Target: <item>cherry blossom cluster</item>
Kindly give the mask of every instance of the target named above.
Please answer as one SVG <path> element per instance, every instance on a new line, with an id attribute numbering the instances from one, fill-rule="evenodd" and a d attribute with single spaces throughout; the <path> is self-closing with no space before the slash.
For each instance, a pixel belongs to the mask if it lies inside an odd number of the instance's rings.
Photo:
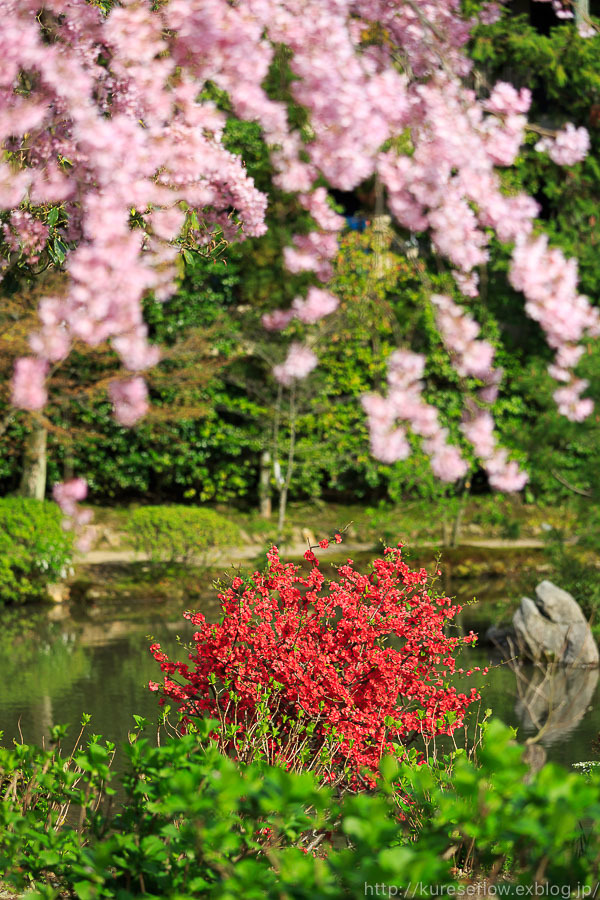
<path id="1" fill-rule="evenodd" d="M 430 298 L 436 309 L 436 320 L 438 328 L 449 351 L 456 370 L 460 376 L 473 376 L 480 379 L 485 380 L 491 370 L 495 350 L 489 342 L 479 339 L 480 326 L 446 295 L 434 295 Z"/>
<path id="2" fill-rule="evenodd" d="M 534 252 L 538 242 L 532 236 L 533 220 L 539 209 L 535 201 L 524 194 L 505 195 L 495 168 L 512 164 L 523 141 L 531 98 L 529 90 L 501 82 L 494 86 L 487 100 L 477 105 L 475 95 L 443 71 L 424 84 L 408 85 L 389 102 L 397 108 L 397 122 L 410 122 L 414 153 L 402 157 L 393 150 L 378 156 L 376 172 L 386 187 L 390 209 L 401 224 L 412 230 L 430 230 L 435 248 L 453 264 L 456 283 L 466 298 L 478 296 L 478 267 L 488 259 L 489 228 L 495 231 L 500 240 L 516 244 L 510 280 L 526 294 L 526 312 L 531 313 L 537 301 L 531 281 L 519 278 L 520 253 Z M 446 343 L 460 375 L 472 375 L 483 379 L 482 398 L 489 402 L 495 398 L 500 377 L 490 369 L 494 350 L 487 342 L 471 340 L 480 328 L 471 317 L 464 317 L 456 305 L 439 310 L 438 323 L 442 331 L 447 326 Z M 380 411 L 369 415 L 373 452 L 385 462 L 403 458 L 410 452 L 403 430 L 392 427 Z M 567 166 L 582 159 L 590 145 L 587 131 L 569 125 L 552 140 L 537 146 L 547 150 L 554 161 Z M 591 401 L 578 398 L 587 385 L 582 379 L 572 379 L 554 395 L 561 413 L 580 419 L 591 412 Z M 586 316 L 589 327 L 581 330 L 577 340 L 594 333 L 593 312 L 586 299 L 576 292 L 576 279 L 561 296 L 562 317 Z M 520 484 L 525 476 L 508 463 L 492 476 L 496 484 Z M 301 267 L 296 249 L 289 248 L 286 258 L 293 272 Z M 576 273 L 576 262 L 565 260 L 557 250 L 552 254 L 569 272 Z M 551 341 L 548 317 L 535 316 Z M 312 267 L 318 273 L 322 264 L 314 252 Z M 453 469 L 458 478 L 460 466 L 443 467 L 448 476 Z M 310 253 L 302 256 L 303 268 L 310 267 Z M 284 323 L 289 311 L 278 311 L 279 323 Z M 317 232 L 312 244 L 305 238 L 306 246 L 318 247 Z M 366 402 L 367 413 L 375 401 L 371 397 Z M 417 419 L 412 430 L 420 434 Z"/>
<path id="3" fill-rule="evenodd" d="M 574 259 L 567 260 L 558 248 L 549 248 L 547 237 L 542 235 L 533 240 L 517 242 L 513 254 L 513 261 L 509 276 L 512 286 L 523 292 L 526 298 L 526 311 L 530 317 L 539 323 L 545 334 L 549 345 L 557 351 L 555 361 L 549 368 L 550 376 L 566 384 L 555 392 L 554 397 L 562 414 L 573 421 L 582 421 L 592 412 L 593 404 L 589 398 L 581 398 L 581 394 L 588 387 L 587 381 L 575 377 L 572 371 L 583 353 L 583 348 L 578 345 L 585 335 L 597 337 L 600 333 L 600 317 L 597 309 L 590 306 L 587 298 L 579 294 L 577 287 L 577 267 Z"/>
<path id="4" fill-rule="evenodd" d="M 273 373 L 277 381 L 286 386 L 289 386 L 296 380 L 305 378 L 317 365 L 318 360 L 314 352 L 304 345 L 294 341 L 290 346 L 286 357 L 284 361 L 274 367 Z"/>
<path id="5" fill-rule="evenodd" d="M 39 410 L 46 404 L 48 396 L 45 382 L 49 364 L 43 359 L 26 357 L 16 360 L 13 382 L 13 403 L 20 408 L 30 410 Z"/>
<path id="6" fill-rule="evenodd" d="M 540 0 L 540 2 L 549 2 L 551 3 L 556 16 L 560 19 L 572 19 L 574 15 L 570 0 Z"/>
<path id="7" fill-rule="evenodd" d="M 461 429 L 482 463 L 491 487 L 504 492 L 512 492 L 521 490 L 528 481 L 528 474 L 522 471 L 514 460 L 509 460 L 507 452 L 504 448 L 497 447 L 494 431 L 494 421 L 490 411 L 479 409 L 467 417 L 461 425 Z"/>
<path id="8" fill-rule="evenodd" d="M 313 272 L 322 283 L 329 278 L 342 218 L 332 210 L 322 179 L 333 189 L 351 191 L 367 178 L 377 177 L 398 224 L 415 232 L 429 231 L 435 249 L 452 263 L 458 288 L 473 301 L 478 291 L 477 268 L 487 262 L 490 233 L 515 246 L 510 277 L 555 348 L 573 354 L 576 343 L 599 330 L 588 303 L 576 292 L 576 265 L 531 235 L 538 204 L 525 194 L 505 194 L 496 167 L 512 165 L 523 139 L 531 96 L 501 81 L 483 101 L 464 85 L 471 66 L 464 49 L 475 21 L 464 19 L 456 0 L 250 0 L 234 4 L 226 0 L 121 0 L 107 15 L 92 3 L 46 0 L 41 14 L 38 0 L 0 0 L 0 146 L 0 209 L 5 256 L 18 251 L 33 263 L 47 235 L 46 216 L 50 206 L 61 208 L 56 231 L 65 249 L 69 288 L 63 297 L 46 296 L 40 303 L 40 329 L 31 339 L 32 356 L 14 369 L 13 401 L 24 409 L 40 409 L 46 398 L 44 382 L 52 364 L 65 358 L 75 340 L 94 346 L 109 340 L 131 376 L 117 381 L 109 390 L 118 421 L 131 425 L 147 410 L 147 395 L 140 372 L 157 362 L 159 353 L 148 341 L 140 302 L 149 291 L 164 301 L 174 291 L 182 230 L 205 244 L 216 230 L 229 240 L 264 234 L 267 199 L 255 186 L 241 159 L 223 147 L 224 116 L 207 97 L 208 82 L 227 93 L 234 115 L 260 124 L 280 189 L 297 194 L 316 225 L 314 232 L 295 236 L 284 257 L 291 272 Z M 416 379 L 397 390 L 393 416 L 412 423 L 443 477 L 457 477 L 464 464 L 439 426 L 426 426 Z M 278 49 L 284 46 L 292 75 L 288 88 L 307 116 L 302 130 L 291 126 L 286 104 L 267 95 L 263 85 Z M 277 310 L 266 319 L 267 328 L 282 328 L 294 318 L 311 325 L 337 305 L 329 292 L 315 287 L 288 310 Z M 587 133 L 570 125 L 540 146 L 560 165 L 579 161 L 588 149 Z M 374 447 L 380 458 L 398 458 L 407 452 L 404 433 L 370 412 Z M 569 374 L 555 394 L 560 410 L 578 420 L 591 411 L 591 401 L 580 398 L 586 383 Z M 317 360 L 312 350 L 297 343 L 274 374 L 285 385 L 309 374 Z M 476 359 L 452 350 L 464 371 L 484 370 L 485 342 L 476 342 Z M 478 21 L 491 22 L 500 14 L 498 4 L 485 5 Z M 560 341 L 555 340 L 565 321 L 581 323 Z M 493 372 L 484 387 L 492 395 L 497 386 Z M 555 371 L 570 372 L 563 353 Z M 559 15 L 567 9 L 559 0 L 553 1 Z M 392 363 L 391 382 L 399 379 Z"/>
<path id="9" fill-rule="evenodd" d="M 593 37 L 597 34 L 597 28 L 590 22 L 584 21 L 580 21 L 577 26 L 577 30 L 580 37 L 585 39 Z"/>
<path id="10" fill-rule="evenodd" d="M 554 137 L 543 137 L 536 145 L 536 150 L 547 153 L 551 160 L 559 165 L 571 166 L 583 160 L 588 154 L 590 147 L 590 139 L 587 130 L 582 127 L 577 128 L 571 123 L 567 123 L 564 129 L 556 133 Z"/>
<path id="11" fill-rule="evenodd" d="M 314 271 L 319 280 L 326 282 L 333 276 L 333 268 L 330 261 L 336 254 L 338 249 L 337 239 L 335 233 L 326 233 L 312 232 L 305 235 L 295 235 L 293 239 L 293 246 L 284 248 L 284 259 L 286 267 L 293 274 L 306 271 Z"/>
<path id="12" fill-rule="evenodd" d="M 222 620 L 210 623 L 202 613 L 184 614 L 196 628 L 188 663 L 171 661 L 156 643 L 150 648 L 164 675 L 162 683 L 150 682 L 150 689 L 161 694 L 160 702 L 173 701 L 183 717 L 183 728 L 196 717 L 207 716 L 220 720 L 220 742 L 225 753 L 236 755 L 245 735 L 252 733 L 267 711 L 270 760 L 289 766 L 297 762 L 290 737 L 300 720 L 305 726 L 303 765 L 313 771 L 324 758 L 323 778 L 354 787 L 370 787 L 377 781 L 380 758 L 390 752 L 401 758 L 405 747 L 418 735 L 427 740 L 439 734 L 451 734 L 463 725 L 465 712 L 478 695 L 474 687 L 467 695 L 448 684 L 456 669 L 455 655 L 461 646 L 473 643 L 476 635 L 448 636 L 448 629 L 460 609 L 445 597 L 434 597 L 429 591 L 426 570 L 410 571 L 399 548 L 386 548 L 384 557 L 374 561 L 371 574 L 358 574 L 350 559 L 338 569 L 338 580 L 326 582 L 312 548 L 304 554 L 311 567 L 307 575 L 297 565 L 281 563 L 277 547 L 267 553 L 268 569 L 249 578 L 235 577 L 228 589 L 219 594 Z"/>
<path id="13" fill-rule="evenodd" d="M 63 528 L 67 530 L 75 528 L 78 534 L 76 545 L 81 552 L 87 551 L 90 547 L 95 536 L 95 528 L 90 525 L 93 515 L 91 509 L 83 510 L 77 505 L 87 497 L 87 484 L 83 478 L 75 478 L 63 483 L 54 485 L 53 492 L 54 499 L 66 517 L 63 521 Z"/>
<path id="14" fill-rule="evenodd" d="M 17 209 L 12 211 L 3 227 L 4 242 L 8 250 L 22 255 L 30 265 L 38 262 L 41 252 L 45 249 L 49 233 L 49 227 L 39 219 L 34 218 L 29 212 L 23 209 Z"/>
<path id="15" fill-rule="evenodd" d="M 148 392 L 146 384 L 142 378 L 138 376 L 130 379 L 111 382 L 109 389 L 109 396 L 114 405 L 116 418 L 123 426 L 132 426 L 148 409 Z"/>
<path id="16" fill-rule="evenodd" d="M 308 289 L 306 299 L 299 297 L 295 298 L 289 310 L 279 310 L 263 315 L 262 320 L 263 325 L 267 330 L 276 331 L 283 330 L 295 318 L 306 324 L 313 324 L 334 311 L 339 304 L 338 298 L 330 292 L 313 286 Z"/>
<path id="17" fill-rule="evenodd" d="M 479 339 L 480 326 L 446 295 L 432 295 L 431 300 L 436 309 L 436 323 L 459 375 L 475 377 L 485 383 L 479 392 L 480 400 L 489 403 L 495 399 L 502 372 L 491 368 L 495 351 L 489 342 Z M 472 402 L 466 406 L 461 430 L 471 444 L 487 475 L 490 487 L 506 492 L 520 491 L 528 481 L 527 473 L 520 470 L 516 462 L 509 460 L 506 450 L 496 447 L 493 417 L 489 411 L 477 407 Z"/>
<path id="18" fill-rule="evenodd" d="M 41 407 L 45 395 L 39 384 L 44 364 L 65 358 L 75 338 L 94 345 L 109 339 L 126 367 L 136 372 L 156 363 L 158 352 L 148 345 L 141 309 L 141 298 L 150 290 L 165 300 L 175 289 L 177 245 L 175 241 L 185 221 L 185 210 L 198 210 L 209 233 L 214 222 L 229 223 L 230 237 L 263 234 L 266 198 L 255 188 L 240 159 L 227 152 L 220 142 L 225 120 L 210 103 L 198 102 L 199 85 L 186 66 L 179 74 L 177 66 L 184 47 L 175 39 L 168 41 L 169 15 L 177 19 L 177 4 L 163 14 L 153 12 L 150 3 L 127 1 L 105 16 L 95 6 L 54 0 L 45 4 L 42 18 L 34 0 L 1 0 L 0 9 L 3 25 L 0 41 L 3 63 L 0 75 L 0 142 L 8 153 L 0 163 L 0 208 L 13 210 L 4 230 L 11 250 L 18 234 L 22 253 L 33 257 L 31 238 L 36 220 L 18 206 L 61 205 L 66 222 L 61 235 L 69 250 L 66 263 L 71 285 L 66 297 L 43 299 L 40 306 L 41 329 L 32 347 L 36 356 L 15 371 L 14 401 L 30 409 Z M 148 407 L 137 378 L 124 387 L 119 382 L 111 392 L 118 420 L 132 424 Z M 138 228 L 132 228 L 132 213 L 138 215 Z"/>
<path id="19" fill-rule="evenodd" d="M 423 449 L 429 455 L 433 473 L 443 481 L 455 481 L 467 475 L 468 467 L 458 448 L 448 443 L 448 430 L 441 427 L 437 410 L 422 399 L 425 357 L 408 351 L 394 351 L 388 362 L 388 395 L 368 394 L 362 400 L 369 421 L 372 455 L 384 462 L 390 463 L 408 457 L 411 449 L 404 430 L 396 424 L 397 420 L 408 422 L 413 433 L 421 437 Z M 482 402 L 493 402 L 502 372 L 491 368 L 494 350 L 488 342 L 476 339 L 480 330 L 478 325 L 445 295 L 433 295 L 432 299 L 436 307 L 438 327 L 460 374 L 475 376 L 485 383 L 479 392 Z M 515 462 L 509 460 L 507 452 L 496 446 L 493 418 L 489 412 L 481 409 L 471 402 L 467 408 L 461 429 L 486 471 L 490 485 L 496 489 L 508 492 L 521 490 L 529 478 Z"/>
<path id="20" fill-rule="evenodd" d="M 406 458 L 411 450 L 403 428 L 395 424 L 397 420 L 409 421 L 412 432 L 421 437 L 423 448 L 430 457 L 431 466 L 435 475 L 444 481 L 451 482 L 465 476 L 468 470 L 467 464 L 462 458 L 458 448 L 448 443 L 448 430 L 441 426 L 437 409 L 426 402 L 422 396 L 422 377 L 425 365 L 424 356 L 400 349 L 391 355 L 388 366 L 388 392 L 386 398 L 378 394 L 369 394 L 362 398 L 363 407 L 367 414 L 371 436 L 371 448 L 374 456 L 384 462 L 390 463 Z"/>

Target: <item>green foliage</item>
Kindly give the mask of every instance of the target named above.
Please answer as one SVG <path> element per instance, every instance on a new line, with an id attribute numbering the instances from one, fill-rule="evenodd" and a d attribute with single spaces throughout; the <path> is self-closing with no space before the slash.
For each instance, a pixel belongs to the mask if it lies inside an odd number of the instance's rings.
<path id="1" fill-rule="evenodd" d="M 168 898 L 196 897 L 235 900 L 239 898 L 341 898 L 355 885 L 363 868 L 379 880 L 403 877 L 406 863 L 415 855 L 409 850 L 400 856 L 387 858 L 381 849 L 397 841 L 398 828 L 384 797 L 349 798 L 340 806 L 328 788 L 317 787 L 311 774 L 296 775 L 279 768 L 240 765 L 221 755 L 208 740 L 209 723 L 200 723 L 200 735 L 187 735 L 154 749 L 139 733 L 144 722 L 138 719 L 126 751 L 127 767 L 122 779 L 123 808 L 113 811 L 105 799 L 114 800 L 116 783 L 110 769 L 114 748 L 95 738 L 66 760 L 58 746 L 46 751 L 23 745 L 0 751 L 0 875 L 19 889 L 32 885 L 38 889 L 29 896 L 51 898 L 59 893 L 46 883 L 50 871 L 57 887 L 83 900 L 142 896 Z M 342 843 L 353 848 L 323 859 L 306 851 L 336 830 Z M 79 821 L 67 813 L 70 803 L 80 808 Z"/>
<path id="2" fill-rule="evenodd" d="M 70 566 L 73 540 L 72 535 L 62 529 L 62 515 L 56 504 L 18 497 L 0 498 L 0 605 L 38 601 L 44 598 L 46 585 L 64 578 Z"/>
<path id="3" fill-rule="evenodd" d="M 239 529 L 230 521 L 213 510 L 174 505 L 176 506 L 149 506 L 137 508 L 132 512 L 129 527 L 137 550 L 145 553 L 155 562 L 189 562 L 194 557 L 215 546 L 230 546 L 239 543 Z"/>
<path id="4" fill-rule="evenodd" d="M 509 883 L 531 885 L 533 881 L 559 886 L 592 886 L 599 872 L 600 834 L 591 825 L 600 816 L 600 775 L 593 771 L 587 780 L 552 763 L 547 764 L 533 777 L 522 760 L 523 749 L 512 738 L 512 730 L 492 719 L 487 727 L 483 746 L 478 753 L 477 765 L 462 752 L 457 755 L 450 773 L 439 774 L 429 766 L 403 767 L 401 773 L 403 788 L 409 792 L 413 805 L 408 811 L 414 822 L 420 818 L 415 845 L 422 850 L 453 857 L 455 865 L 497 875 L 507 865 Z"/>
<path id="5" fill-rule="evenodd" d="M 472 879 L 502 885 L 507 896 L 516 895 L 516 885 L 547 884 L 547 896 L 553 888 L 591 889 L 598 874 L 600 835 L 593 825 L 600 814 L 600 775 L 592 765 L 584 776 L 548 763 L 536 776 L 529 776 L 511 729 L 491 720 L 476 762 L 460 751 L 451 766 L 382 760 L 380 790 L 337 797 L 330 788 L 317 786 L 312 776 L 256 764 L 242 765 L 220 754 L 209 738 L 212 724 L 200 721 L 197 732 L 153 748 L 143 735 L 144 720 L 134 717 L 119 794 L 111 766 L 115 747 L 95 737 L 69 755 L 60 748 L 66 729 L 55 727 L 50 750 L 20 744 L 0 752 L 0 877 L 17 889 L 32 888 L 31 898 L 51 900 L 64 893 L 81 899 L 110 898 L 254 898 L 307 900 L 364 896 L 377 884 L 396 887 L 396 895 L 427 896 L 444 885 L 458 895 Z"/>

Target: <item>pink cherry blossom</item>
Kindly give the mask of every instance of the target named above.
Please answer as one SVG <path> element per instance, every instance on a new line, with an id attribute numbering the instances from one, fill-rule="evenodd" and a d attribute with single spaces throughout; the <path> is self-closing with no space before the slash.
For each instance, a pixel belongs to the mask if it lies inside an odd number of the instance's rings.
<path id="1" fill-rule="evenodd" d="M 590 415 L 593 410 L 593 401 L 588 398 L 581 398 L 581 394 L 589 385 L 588 381 L 584 379 L 573 379 L 567 386 L 556 390 L 553 395 L 554 399 L 557 404 L 560 413 L 566 416 L 569 420 L 577 422 L 582 421 Z"/>
<path id="2" fill-rule="evenodd" d="M 490 412 L 481 410 L 472 420 L 464 422 L 461 426 L 461 429 L 473 447 L 477 455 L 482 459 L 487 459 L 491 457 L 495 451 L 494 422 Z"/>
<path id="3" fill-rule="evenodd" d="M 376 458 L 385 463 L 390 463 L 408 458 L 410 447 L 404 429 L 395 425 L 397 420 L 407 422 L 414 434 L 423 438 L 423 448 L 429 455 L 432 468 L 437 477 L 445 481 L 453 481 L 464 476 L 468 469 L 457 447 L 448 444 L 448 431 L 441 427 L 437 410 L 423 400 L 421 378 L 424 372 L 425 360 L 423 356 L 406 350 L 397 350 L 391 354 L 388 363 L 388 397 L 371 393 L 362 398 L 362 405 L 367 415 L 371 439 L 371 451 Z"/>
<path id="4" fill-rule="evenodd" d="M 479 293 L 478 287 L 479 281 L 479 275 L 475 272 L 471 272 L 468 276 L 464 273 L 455 270 L 452 274 L 460 291 L 464 296 L 472 298 L 477 297 Z"/>
<path id="5" fill-rule="evenodd" d="M 590 141 L 588 131 L 583 127 L 576 128 L 572 123 L 567 123 L 564 129 L 556 134 L 554 138 L 543 138 L 536 145 L 536 150 L 548 153 L 549 157 L 558 165 L 571 166 L 583 160 L 588 154 L 590 147 Z"/>
<path id="6" fill-rule="evenodd" d="M 495 351 L 493 347 L 486 341 L 476 339 L 480 329 L 476 322 L 448 297 L 444 295 L 432 295 L 431 300 L 436 309 L 436 321 L 446 345 L 454 356 L 456 371 L 462 375 L 471 375 L 483 379 L 491 369 Z"/>
<path id="7" fill-rule="evenodd" d="M 132 426 L 148 412 L 148 393 L 146 385 L 142 378 L 135 377 L 131 379 L 112 382 L 108 387 L 109 396 L 113 404 L 117 421 L 124 426 Z"/>
<path id="8" fill-rule="evenodd" d="M 12 384 L 12 403 L 17 407 L 33 411 L 42 409 L 47 401 L 47 393 L 45 381 L 49 366 L 45 360 L 29 357 L 16 360 Z"/>
<path id="9" fill-rule="evenodd" d="M 502 8 L 497 2 L 487 2 L 482 8 L 479 14 L 479 21 L 483 24 L 488 25 L 493 24 L 501 18 Z"/>
<path id="10" fill-rule="evenodd" d="M 295 314 L 293 310 L 277 310 L 263 315 L 261 320 L 264 327 L 270 331 L 279 331 L 284 330 L 293 319 Z"/>
<path id="11" fill-rule="evenodd" d="M 395 428 L 386 432 L 378 431 L 372 431 L 370 444 L 372 453 L 374 457 L 384 463 L 391 464 L 406 459 L 410 454 L 410 446 L 407 440 L 405 432 L 402 428 Z"/>
<path id="12" fill-rule="evenodd" d="M 496 114 L 507 115 L 520 114 L 527 113 L 531 104 L 531 92 L 528 88 L 515 89 L 511 84 L 504 82 L 497 82 L 494 86 L 487 101 L 484 102 L 485 109 Z"/>
<path id="13" fill-rule="evenodd" d="M 524 137 L 530 92 L 499 81 L 482 101 L 469 85 L 471 64 L 464 51 L 477 20 L 464 18 L 456 2 L 401 3 L 384 0 L 177 0 L 156 4 L 126 0 L 104 14 L 95 4 L 48 0 L 41 21 L 38 0 L 0 0 L 0 145 L 1 268 L 6 269 L 16 257 L 32 266 L 46 250 L 48 204 L 61 205 L 61 223 L 53 226 L 64 250 L 66 296 L 42 298 L 31 347 L 35 356 L 16 363 L 13 401 L 25 409 L 40 409 L 46 401 L 45 380 L 49 365 L 65 358 L 75 339 L 96 346 L 108 340 L 127 370 L 138 372 L 156 363 L 160 352 L 149 343 L 141 308 L 146 294 L 165 301 L 176 289 L 181 234 L 203 247 L 218 233 L 228 242 L 264 235 L 267 197 L 257 189 L 241 157 L 226 150 L 223 141 L 226 119 L 202 90 L 208 81 L 227 94 L 235 117 L 258 123 L 269 151 L 276 185 L 297 197 L 312 218 L 313 231 L 293 237 L 283 256 L 290 272 L 325 283 L 330 277 L 343 218 L 334 212 L 326 188 L 348 192 L 375 176 L 399 225 L 430 236 L 435 251 L 449 261 L 464 299 L 477 298 L 477 268 L 488 260 L 491 233 L 514 246 L 510 275 L 512 286 L 524 293 L 526 312 L 539 324 L 557 356 L 551 371 L 562 383 L 555 396 L 561 412 L 578 420 L 592 408 L 573 372 L 581 339 L 600 335 L 600 315 L 577 290 L 577 266 L 541 237 L 532 237 L 538 205 L 524 194 L 506 196 L 496 167 L 512 165 Z M 438 412 L 423 399 L 424 363 L 400 350 L 391 356 L 387 389 L 380 401 L 364 398 L 374 451 L 381 459 L 404 458 L 409 448 L 404 426 L 421 439 L 440 478 L 460 478 L 465 465 L 439 421 Z M 439 331 L 458 374 L 480 379 L 479 399 L 491 403 L 499 386 L 491 345 L 480 338 L 476 318 L 449 298 L 435 304 Z M 281 331 L 294 317 L 309 327 L 334 309 L 337 301 L 328 290 L 314 287 L 289 310 L 277 310 L 262 317 L 266 328 Z M 271 98 L 263 88 L 278 46 L 287 47 L 292 100 L 306 111 L 302 131 L 289 120 L 285 102 Z M 134 424 L 147 408 L 147 390 L 140 376 L 111 384 L 109 391 L 120 424 Z M 556 163 L 570 166 L 584 157 L 590 143 L 586 130 L 569 125 L 542 144 Z M 305 376 L 317 365 L 314 352 L 294 343 L 274 374 L 285 385 Z M 485 462 L 496 486 L 522 483 L 523 475 L 497 451 Z M 497 3 L 487 3 L 478 20 L 490 23 L 501 13 Z M 375 21 L 386 38 L 379 43 L 368 39 Z M 552 0 L 557 16 L 569 16 L 568 3 Z"/>
<path id="14" fill-rule="evenodd" d="M 436 477 L 445 482 L 453 482 L 465 476 L 468 470 L 468 466 L 461 456 L 457 447 L 447 445 L 442 448 L 432 453 L 431 460 L 431 467 Z"/>
<path id="15" fill-rule="evenodd" d="M 509 492 L 521 490 L 528 481 L 528 474 L 519 469 L 517 462 L 508 459 L 507 451 L 497 448 L 494 421 L 490 412 L 486 410 L 478 410 L 473 414 L 467 415 L 461 426 L 462 432 L 472 445 L 475 452 L 481 461 L 486 472 L 490 486 L 494 489 Z"/>
<path id="16" fill-rule="evenodd" d="M 591 24 L 583 21 L 578 24 L 577 28 L 579 36 L 585 39 L 593 37 L 596 35 L 597 31 L 595 27 Z"/>
<path id="17" fill-rule="evenodd" d="M 318 361 L 316 355 L 307 347 L 298 343 L 292 343 L 288 351 L 288 355 L 283 363 L 275 366 L 273 372 L 275 379 L 284 385 L 289 386 L 296 379 L 304 379 L 316 366 Z"/>
<path id="18" fill-rule="evenodd" d="M 337 297 L 329 292 L 312 286 L 308 291 L 306 299 L 296 298 L 292 304 L 292 308 L 299 320 L 307 324 L 313 324 L 322 318 L 332 313 L 339 306 L 339 301 Z"/>
<path id="19" fill-rule="evenodd" d="M 87 484 L 83 478 L 76 478 L 63 483 L 58 483 L 53 486 L 53 497 L 65 515 L 71 516 L 75 515 L 76 508 L 76 504 L 84 499 L 87 495 Z"/>

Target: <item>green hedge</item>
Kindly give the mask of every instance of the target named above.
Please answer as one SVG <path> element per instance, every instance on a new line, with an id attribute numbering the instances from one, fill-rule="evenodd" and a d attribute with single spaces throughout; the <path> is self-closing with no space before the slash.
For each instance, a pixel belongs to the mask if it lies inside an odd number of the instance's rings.
<path id="1" fill-rule="evenodd" d="M 522 760 L 523 748 L 514 742 L 512 730 L 492 720 L 477 763 L 460 754 L 451 767 L 408 764 L 400 766 L 390 757 L 383 759 L 379 792 L 337 795 L 330 788 L 317 786 L 310 773 L 298 775 L 280 768 L 240 764 L 221 755 L 209 739 L 210 723 L 200 722 L 200 732 L 153 747 L 140 733 L 144 720 L 139 720 L 125 750 L 127 759 L 120 790 L 124 805 L 116 801 L 117 781 L 110 767 L 115 747 L 94 736 L 86 748 L 63 753 L 56 742 L 65 729 L 54 729 L 54 746 L 47 750 L 21 744 L 0 752 L 0 878 L 17 888 L 34 887 L 31 898 L 73 897 L 88 900 L 99 898 L 213 898 L 217 900 L 319 900 L 369 896 L 474 896 L 476 884 L 487 879 L 487 896 L 501 892 L 505 896 L 528 896 L 523 886 L 539 885 L 533 896 L 592 896 L 600 861 L 600 833 L 594 825 L 600 814 L 600 776 L 592 770 L 586 777 L 549 764 L 531 779 Z"/>
<path id="2" fill-rule="evenodd" d="M 55 503 L 17 497 L 0 498 L 0 605 L 44 600 L 46 593 L 46 585 L 60 580 L 66 576 L 71 563 L 73 536 L 62 528 L 62 514 Z"/>
<path id="3" fill-rule="evenodd" d="M 134 539 L 136 549 L 147 554 L 155 562 L 189 562 L 195 557 L 202 558 L 206 551 L 212 547 L 237 545 L 240 541 L 239 528 L 230 521 L 213 510 L 175 505 L 173 506 L 145 506 L 134 510 L 129 525 L 129 529 Z"/>

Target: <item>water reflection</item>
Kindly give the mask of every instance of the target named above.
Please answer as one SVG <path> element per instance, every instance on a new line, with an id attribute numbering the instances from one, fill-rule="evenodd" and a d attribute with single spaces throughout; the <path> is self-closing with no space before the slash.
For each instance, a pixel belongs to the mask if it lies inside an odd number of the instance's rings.
<path id="1" fill-rule="evenodd" d="M 525 733 L 537 735 L 544 746 L 549 747 L 555 743 L 567 741 L 580 725 L 586 713 L 593 711 L 592 702 L 598 684 L 599 672 L 597 668 L 566 667 L 552 666 L 531 668 L 517 665 L 514 669 L 517 697 L 515 705 L 515 713 Z"/>
<path id="2" fill-rule="evenodd" d="M 92 714 L 91 731 L 121 742 L 132 727 L 132 713 L 146 716 L 151 723 L 157 720 L 156 696 L 147 691 L 147 682 L 157 676 L 157 667 L 148 650 L 150 635 L 157 638 L 173 655 L 184 656 L 176 637 L 179 633 L 184 641 L 191 636 L 191 627 L 181 617 L 181 606 L 171 609 L 148 602 L 137 609 L 137 618 L 131 618 L 132 608 L 111 609 L 88 616 L 80 609 L 55 621 L 43 610 L 4 614 L 0 618 L 0 657 L 3 675 L 3 689 L 0 694 L 0 729 L 8 740 L 21 735 L 28 742 L 40 742 L 52 724 L 69 723 L 74 738 L 83 711 Z"/>

